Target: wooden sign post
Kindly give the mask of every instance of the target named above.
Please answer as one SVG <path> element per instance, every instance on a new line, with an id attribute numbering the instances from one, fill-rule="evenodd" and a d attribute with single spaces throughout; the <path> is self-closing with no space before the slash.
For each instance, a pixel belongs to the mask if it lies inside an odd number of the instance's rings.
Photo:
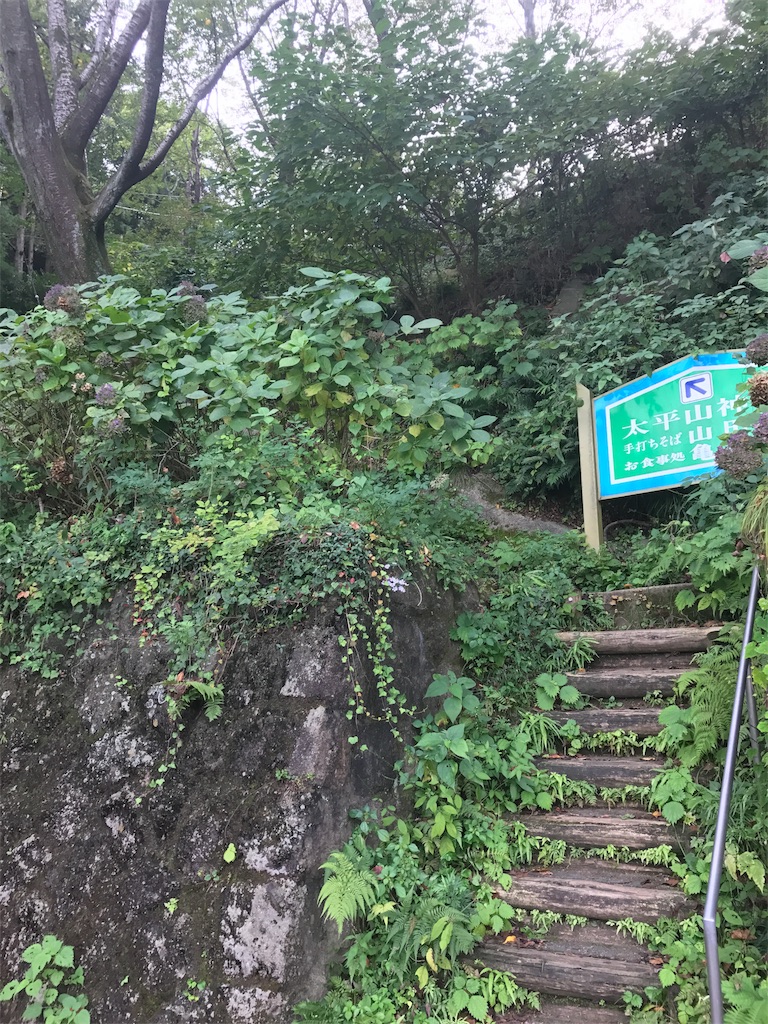
<path id="1" fill-rule="evenodd" d="M 582 498 L 585 533 L 588 545 L 596 550 L 600 550 L 603 539 L 602 511 L 599 498 L 592 393 L 581 384 L 577 384 L 578 416 L 578 427 Z"/>

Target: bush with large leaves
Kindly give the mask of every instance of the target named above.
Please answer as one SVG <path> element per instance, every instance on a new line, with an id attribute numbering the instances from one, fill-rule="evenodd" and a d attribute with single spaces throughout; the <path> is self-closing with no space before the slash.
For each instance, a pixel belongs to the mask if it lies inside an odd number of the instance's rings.
<path id="1" fill-rule="evenodd" d="M 171 292 L 156 290 L 147 298 L 114 278 L 72 289 L 54 288 L 40 307 L 23 317 L 7 312 L 0 331 L 0 482 L 12 493 L 73 504 L 110 492 L 110 470 L 136 460 L 164 466 L 182 479 L 209 436 L 222 430 L 252 437 L 271 424 L 298 418 L 316 430 L 319 443 L 336 452 L 342 467 L 395 465 L 416 472 L 464 457 L 485 459 L 491 415 L 473 417 L 461 403 L 471 397 L 471 387 L 458 384 L 447 371 L 438 371 L 417 339 L 440 321 L 390 320 L 385 307 L 391 302 L 390 279 L 371 280 L 353 273 L 333 275 L 316 268 L 305 268 L 308 284 L 292 288 L 258 313 L 249 312 L 238 293 L 206 299 L 188 283 Z"/>

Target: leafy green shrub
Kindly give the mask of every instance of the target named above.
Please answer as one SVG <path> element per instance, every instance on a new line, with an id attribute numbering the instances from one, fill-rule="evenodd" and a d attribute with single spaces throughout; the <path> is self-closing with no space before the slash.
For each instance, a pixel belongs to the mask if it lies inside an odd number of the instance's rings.
<path id="1" fill-rule="evenodd" d="M 49 303 L 20 318 L 7 313 L 0 326 L 0 484 L 18 496 L 70 504 L 110 494 L 110 472 L 132 460 L 167 466 L 176 477 L 190 474 L 190 463 L 202 450 L 205 438 L 220 430 L 246 438 L 277 420 L 282 424 L 297 418 L 312 426 L 345 464 L 391 464 L 420 472 L 430 462 L 438 466 L 459 458 L 485 459 L 491 416 L 474 417 L 460 404 L 473 390 L 456 382 L 447 371 L 440 372 L 413 339 L 438 323 L 402 317 L 398 324 L 386 317 L 385 306 L 391 299 L 388 278 L 374 282 L 355 274 L 332 275 L 307 267 L 312 283 L 291 289 L 265 310 L 250 314 L 238 294 L 205 299 L 188 282 L 171 292 L 155 291 L 147 298 L 113 278 L 50 295 Z"/>
<path id="2" fill-rule="evenodd" d="M 768 296 L 752 287 L 719 258 L 721 253 L 764 228 L 759 215 L 749 212 L 750 203 L 758 208 L 764 201 L 758 182 L 744 181 L 745 196 L 728 192 L 715 199 L 707 216 L 682 227 L 667 239 L 644 232 L 628 245 L 622 258 L 598 281 L 578 313 L 553 321 L 547 335 L 523 338 L 502 380 L 507 406 L 498 424 L 501 439 L 494 455 L 494 467 L 516 495 L 555 487 L 577 475 L 575 383 L 580 382 L 598 395 L 684 355 L 744 347 L 765 324 Z"/>
<path id="3" fill-rule="evenodd" d="M 84 978 L 82 968 L 75 968 L 73 947 L 66 945 L 55 936 L 50 934 L 43 937 L 42 941 L 25 948 L 21 959 L 29 965 L 21 979 L 8 982 L 0 991 L 0 1002 L 14 1001 L 18 996 L 26 996 L 28 1003 L 20 1019 L 24 1021 L 41 1020 L 46 1024 L 89 1024 L 91 1018 L 87 1009 L 88 999 L 84 993 L 73 994 L 62 991 L 62 987 L 78 990 L 82 987 Z"/>

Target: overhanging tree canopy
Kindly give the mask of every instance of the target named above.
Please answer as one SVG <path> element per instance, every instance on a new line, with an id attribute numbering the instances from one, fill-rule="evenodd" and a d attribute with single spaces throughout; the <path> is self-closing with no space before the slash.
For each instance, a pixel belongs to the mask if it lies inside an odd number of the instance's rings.
<path id="1" fill-rule="evenodd" d="M 0 6 L 0 56 L 2 60 L 2 86 L 0 90 L 0 132 L 18 164 L 44 227 L 51 260 L 60 279 L 67 284 L 92 279 L 109 269 L 104 240 L 104 223 L 126 191 L 156 171 L 194 114 L 198 104 L 213 89 L 230 63 L 251 44 L 270 16 L 288 1 L 275 0 L 253 18 L 247 30 L 220 53 L 215 47 L 215 60 L 193 87 L 177 120 L 161 139 L 152 137 L 163 78 L 171 0 L 139 0 L 125 21 L 120 21 L 120 0 L 104 0 L 85 40 L 77 40 L 83 51 L 76 52 L 74 24 L 67 0 L 48 0 L 44 24 L 35 24 L 28 0 L 4 0 Z M 136 47 L 143 38 L 141 97 L 130 143 L 101 189 L 94 190 L 87 171 L 86 148 L 110 102 L 124 80 Z"/>

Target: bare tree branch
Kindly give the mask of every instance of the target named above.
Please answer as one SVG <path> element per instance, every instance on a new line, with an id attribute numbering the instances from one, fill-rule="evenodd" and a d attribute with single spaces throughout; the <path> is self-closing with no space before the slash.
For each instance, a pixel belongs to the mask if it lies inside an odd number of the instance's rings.
<path id="1" fill-rule="evenodd" d="M 380 0 L 363 0 L 363 5 L 377 39 L 378 45 L 381 46 L 388 34 L 389 20 Z"/>
<path id="2" fill-rule="evenodd" d="M 176 122 L 148 160 L 140 168 L 134 184 L 150 175 L 161 163 L 174 143 L 191 119 L 199 103 L 216 85 L 231 62 L 250 45 L 255 37 L 271 16 L 286 4 L 288 0 L 276 0 L 261 14 L 248 31 L 225 55 L 209 75 L 195 86 L 187 105 L 181 116 Z"/>
<path id="3" fill-rule="evenodd" d="M 98 27 L 92 56 L 88 63 L 81 73 L 77 88 L 82 89 L 90 80 L 98 67 L 114 34 L 115 24 L 120 0 L 108 0 Z"/>
<path id="4" fill-rule="evenodd" d="M 144 66 L 144 86 L 140 109 L 131 143 L 116 172 L 102 190 L 90 209 L 95 223 L 101 223 L 114 208 L 121 197 L 135 181 L 140 163 L 147 150 L 155 122 L 158 99 L 163 76 L 163 57 L 169 0 L 154 0 L 147 32 Z"/>
<path id="5" fill-rule="evenodd" d="M 49 48 L 53 81 L 53 108 L 56 128 L 60 129 L 74 113 L 77 107 L 77 87 L 72 58 L 67 5 L 66 0 L 47 0 Z"/>
<path id="6" fill-rule="evenodd" d="M 242 55 L 238 55 L 237 61 L 244 87 L 249 98 L 256 112 L 259 121 L 262 127 L 266 139 L 273 150 L 277 151 L 277 142 L 270 130 L 268 121 L 257 96 L 252 88 L 249 77 L 243 65 L 242 59 Z"/>
<path id="7" fill-rule="evenodd" d="M 137 43 L 149 23 L 153 0 L 142 0 L 139 4 L 115 45 L 102 61 L 82 99 L 79 107 L 62 132 L 62 142 L 67 153 L 78 160 L 117 87 Z"/>

